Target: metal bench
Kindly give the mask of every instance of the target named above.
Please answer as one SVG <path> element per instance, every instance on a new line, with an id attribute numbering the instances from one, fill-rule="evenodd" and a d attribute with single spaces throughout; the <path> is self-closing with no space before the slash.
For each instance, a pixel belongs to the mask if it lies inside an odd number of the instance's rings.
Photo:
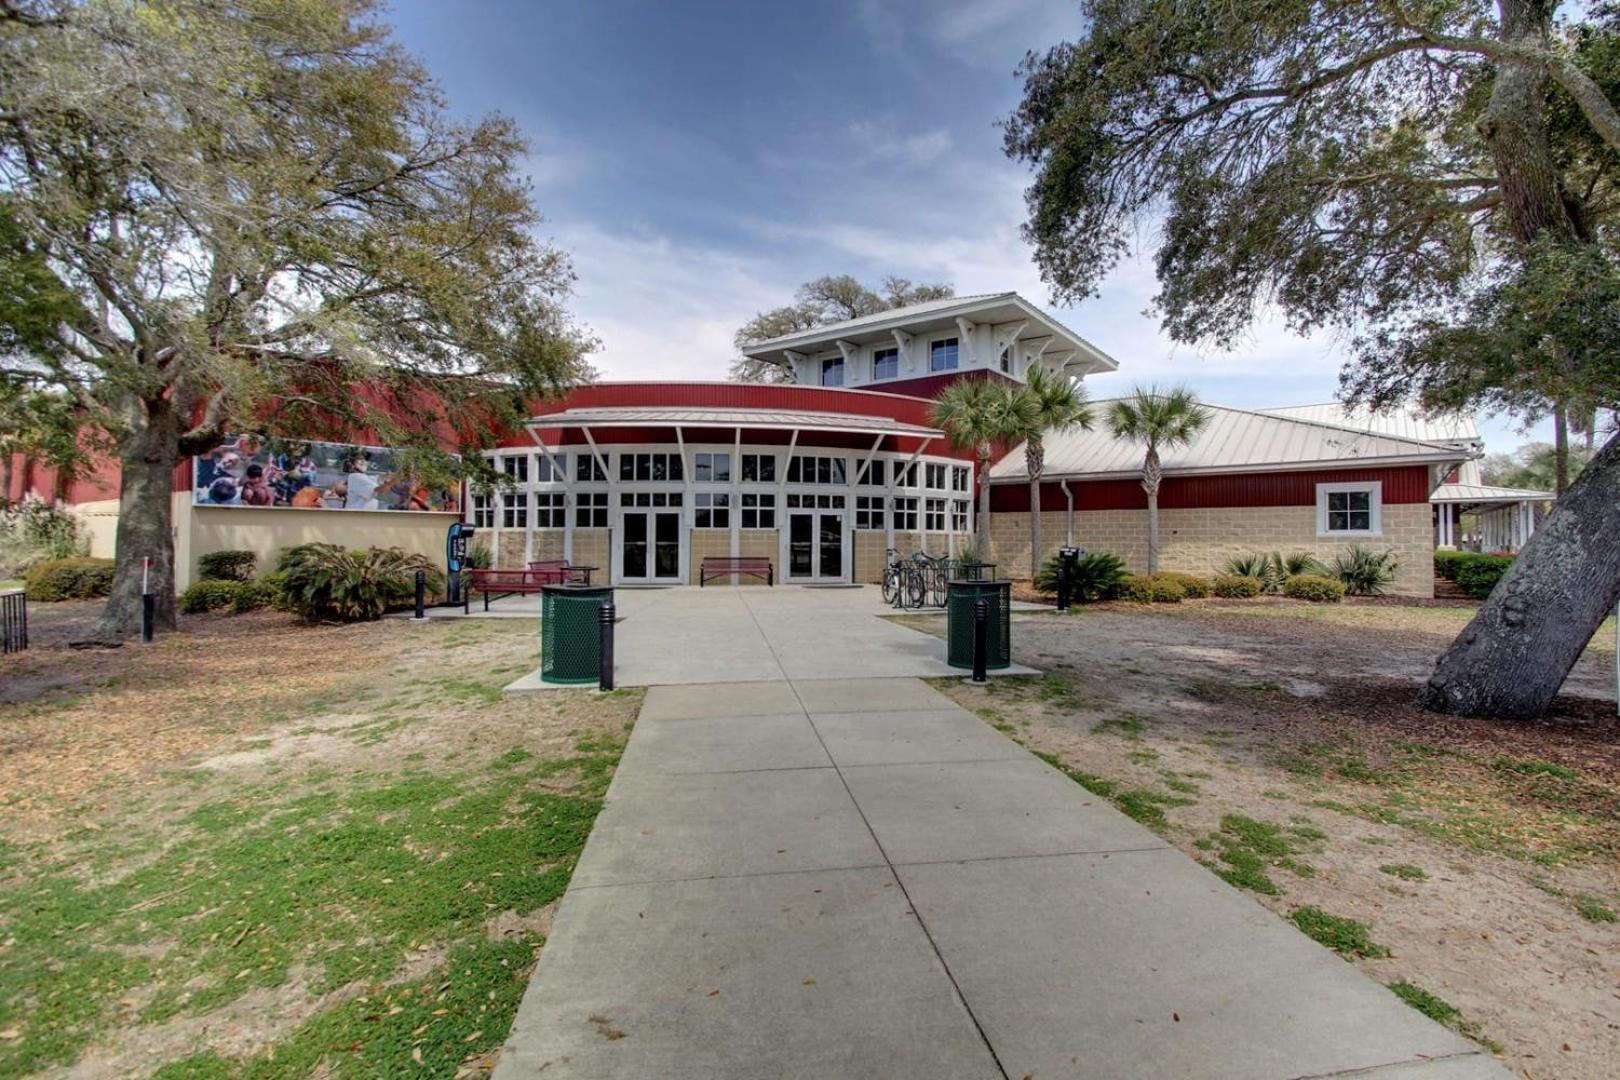
<path id="1" fill-rule="evenodd" d="M 553 573 L 545 571 L 497 569 L 473 569 L 471 591 L 482 592 L 484 601 L 484 610 L 488 612 L 492 594 L 496 600 L 515 595 L 538 595 L 544 585 L 557 583 L 560 579 Z"/>
<path id="2" fill-rule="evenodd" d="M 528 562 L 528 572 L 543 575 L 547 584 L 581 583 L 587 585 L 591 583 L 591 575 L 597 568 L 593 566 L 574 565 L 563 559 L 547 559 Z"/>
<path id="3" fill-rule="evenodd" d="M 774 569 L 770 559 L 762 556 L 704 556 L 700 566 L 700 588 L 710 579 L 745 574 L 763 579 L 770 586 L 774 586 Z"/>

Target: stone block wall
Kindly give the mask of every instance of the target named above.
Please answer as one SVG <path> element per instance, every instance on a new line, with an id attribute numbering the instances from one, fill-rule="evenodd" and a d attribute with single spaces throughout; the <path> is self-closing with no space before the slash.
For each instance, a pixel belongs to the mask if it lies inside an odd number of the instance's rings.
<path id="1" fill-rule="evenodd" d="M 1253 507 L 1160 510 L 1161 568 L 1208 576 L 1220 573 L 1230 557 L 1272 551 L 1307 551 L 1326 562 L 1358 542 L 1375 550 L 1394 549 L 1400 565 L 1389 592 L 1423 597 L 1433 596 L 1433 531 L 1431 510 L 1427 503 L 1385 504 L 1382 509 L 1382 537 L 1338 539 L 1317 536 L 1315 506 Z M 1134 509 L 1074 512 L 1074 543 L 1089 551 L 1108 551 L 1121 557 L 1134 572 L 1145 572 L 1147 559 L 1147 511 Z M 1029 577 L 1029 515 L 1022 512 L 997 512 L 991 519 L 991 549 L 1002 576 Z M 1048 511 L 1042 515 L 1043 558 L 1052 556 L 1066 542 L 1067 513 Z"/>

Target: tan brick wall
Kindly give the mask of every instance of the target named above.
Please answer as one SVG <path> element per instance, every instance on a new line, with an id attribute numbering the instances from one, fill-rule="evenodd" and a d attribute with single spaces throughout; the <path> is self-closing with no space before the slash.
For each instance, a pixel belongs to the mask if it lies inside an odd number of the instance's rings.
<path id="1" fill-rule="evenodd" d="M 1326 562 L 1358 541 L 1317 537 L 1315 506 L 1185 509 L 1160 511 L 1161 568 L 1207 576 L 1219 573 L 1230 557 L 1272 551 L 1307 551 Z M 1430 506 L 1423 504 L 1385 504 L 1382 509 L 1383 536 L 1359 541 L 1374 550 L 1394 549 L 1400 565 L 1389 591 L 1401 595 L 1433 596 L 1433 532 Z M 1106 551 L 1120 556 L 1133 571 L 1145 572 L 1147 557 L 1147 514 L 1145 510 L 1075 511 L 1075 543 L 1088 551 Z M 1022 578 L 1029 576 L 1029 514 L 1005 512 L 991 516 L 992 552 L 1000 573 Z M 1049 558 L 1064 543 L 1067 531 L 1065 512 L 1043 512 L 1043 554 Z"/>
<path id="2" fill-rule="evenodd" d="M 700 568 L 703 557 L 712 555 L 727 556 L 731 553 L 729 529 L 694 529 L 689 532 L 690 571 L 688 580 L 690 584 L 697 584 L 700 579 Z"/>
<path id="3" fill-rule="evenodd" d="M 860 583 L 880 584 L 886 562 L 887 532 L 880 530 L 855 530 L 853 534 L 854 540 L 854 580 Z"/>
<path id="4" fill-rule="evenodd" d="M 743 529 L 739 535 L 738 555 L 742 556 L 767 558 L 771 562 L 777 581 L 781 578 L 779 543 L 779 532 L 774 529 Z M 737 575 L 736 585 L 743 586 L 754 585 L 763 586 L 767 584 L 765 580 L 748 575 Z"/>
<path id="5" fill-rule="evenodd" d="M 533 534 L 530 561 L 564 558 L 564 529 L 536 529 Z"/>
<path id="6" fill-rule="evenodd" d="M 577 565 L 597 566 L 598 570 L 592 577 L 593 583 L 608 584 L 611 580 L 611 567 L 610 530 L 605 528 L 575 529 L 573 540 L 571 562 Z"/>

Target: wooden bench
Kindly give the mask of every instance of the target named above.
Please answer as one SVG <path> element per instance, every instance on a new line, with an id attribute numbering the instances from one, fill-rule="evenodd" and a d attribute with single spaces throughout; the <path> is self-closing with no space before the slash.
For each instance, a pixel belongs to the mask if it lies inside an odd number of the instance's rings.
<path id="1" fill-rule="evenodd" d="M 492 593 L 496 600 L 515 595 L 535 595 L 541 592 L 542 586 L 557 583 L 555 575 L 544 571 L 497 569 L 472 569 L 472 588 L 467 592 L 477 591 L 483 593 L 484 609 L 488 611 Z"/>
<path id="2" fill-rule="evenodd" d="M 593 566 L 574 566 L 564 559 L 547 559 L 528 562 L 528 572 L 542 575 L 545 584 L 554 584 L 575 583 L 590 584 L 591 573 L 597 568 Z"/>
<path id="3" fill-rule="evenodd" d="M 700 588 L 711 578 L 728 577 L 734 575 L 746 574 L 765 580 L 767 585 L 774 586 L 774 569 L 770 559 L 762 556 L 704 556 L 700 566 Z"/>

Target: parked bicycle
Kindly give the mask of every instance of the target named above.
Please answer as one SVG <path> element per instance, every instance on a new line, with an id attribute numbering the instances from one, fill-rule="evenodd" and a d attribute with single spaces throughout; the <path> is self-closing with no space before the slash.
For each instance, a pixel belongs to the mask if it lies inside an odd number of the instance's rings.
<path id="1" fill-rule="evenodd" d="M 922 607 L 926 599 L 928 591 L 927 582 L 922 568 L 913 557 L 902 559 L 896 549 L 886 549 L 887 560 L 883 580 L 883 598 L 886 603 L 901 609 Z"/>

